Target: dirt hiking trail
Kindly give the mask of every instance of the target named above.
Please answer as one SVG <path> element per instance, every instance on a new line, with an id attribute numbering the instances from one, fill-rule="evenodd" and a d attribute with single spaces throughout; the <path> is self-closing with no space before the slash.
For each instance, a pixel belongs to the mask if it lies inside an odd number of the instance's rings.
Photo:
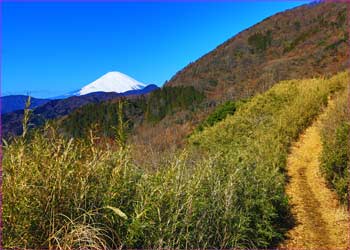
<path id="1" fill-rule="evenodd" d="M 297 142 L 293 144 L 287 162 L 287 174 L 290 179 L 286 187 L 286 192 L 290 198 L 290 202 L 292 206 L 292 212 L 295 219 L 295 227 L 287 233 L 288 239 L 283 243 L 281 247 L 291 249 L 325 249 L 329 250 L 342 249 L 350 249 L 349 242 L 349 216 L 345 206 L 341 206 L 338 201 L 335 193 L 328 188 L 325 180 L 321 175 L 319 158 L 322 151 L 322 146 L 319 127 L 320 121 L 324 115 L 321 114 L 319 118 L 302 134 Z M 334 104 L 330 100 L 328 107 Z"/>

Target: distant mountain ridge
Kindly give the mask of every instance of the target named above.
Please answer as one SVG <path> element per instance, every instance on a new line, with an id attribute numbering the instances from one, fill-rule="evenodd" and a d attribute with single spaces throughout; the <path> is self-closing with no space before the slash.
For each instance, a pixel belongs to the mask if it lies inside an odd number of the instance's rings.
<path id="1" fill-rule="evenodd" d="M 135 90 L 131 90 L 121 93 L 121 95 L 126 97 L 129 96 L 135 96 L 147 94 L 155 90 L 159 89 L 159 87 L 158 86 L 154 84 L 149 84 L 151 85 L 148 85 L 141 89 Z"/>
<path id="2" fill-rule="evenodd" d="M 11 112 L 18 110 L 22 110 L 25 108 L 25 104 L 29 96 L 25 95 L 10 95 L 8 96 L 4 96 L 0 98 L 1 100 L 1 113 L 3 114 Z M 30 108 L 33 109 L 46 103 L 50 101 L 50 99 L 43 99 L 31 97 L 31 103 Z"/>
<path id="3" fill-rule="evenodd" d="M 127 75 L 117 71 L 113 71 L 107 73 L 90 83 L 77 90 L 71 91 L 68 93 L 50 98 L 51 99 L 64 99 L 73 96 L 80 96 L 92 93 L 100 92 L 111 93 L 118 93 L 124 95 L 124 96 L 147 93 L 151 89 L 155 89 L 160 88 L 154 84 L 146 84 L 138 81 Z"/>
<path id="4" fill-rule="evenodd" d="M 31 117 L 30 124 L 37 126 L 44 124 L 46 120 L 58 118 L 68 114 L 77 108 L 90 103 L 96 103 L 102 101 L 120 97 L 120 95 L 116 93 L 104 93 L 98 92 L 82 96 L 74 96 L 64 99 L 52 100 L 38 107 L 34 108 Z M 2 131 L 4 136 L 13 135 L 18 135 L 22 133 L 23 110 L 19 110 L 2 115 Z"/>
<path id="5" fill-rule="evenodd" d="M 153 84 L 147 85 L 137 81 L 130 77 L 119 72 L 109 72 L 93 82 L 85 86 L 78 91 L 72 92 L 58 98 L 51 99 L 45 99 L 31 98 L 31 109 L 33 109 L 31 124 L 37 126 L 44 124 L 46 120 L 55 119 L 67 115 L 78 108 L 91 103 L 97 103 L 113 99 L 126 98 L 147 94 L 155 90 L 159 89 L 159 87 Z M 28 96 L 22 96 L 6 96 L 1 98 L 2 102 L 2 130 L 4 135 L 19 135 L 22 131 L 23 110 Z"/>

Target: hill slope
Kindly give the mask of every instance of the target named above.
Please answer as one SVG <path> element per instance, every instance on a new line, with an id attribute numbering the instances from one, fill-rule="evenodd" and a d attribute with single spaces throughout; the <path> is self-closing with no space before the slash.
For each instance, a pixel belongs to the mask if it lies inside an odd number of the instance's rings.
<path id="1" fill-rule="evenodd" d="M 244 99 L 265 91 L 281 80 L 296 79 L 301 79 L 315 76 L 330 75 L 343 70 L 349 66 L 350 51 L 346 21 L 346 14 L 349 7 L 344 3 L 319 3 L 304 5 L 272 16 L 233 37 L 196 61 L 175 74 L 165 86 L 193 86 L 200 92 L 204 92 L 206 96 L 194 112 L 189 110 L 169 114 L 156 124 L 149 125 L 145 124 L 135 133 L 135 142 L 139 145 L 143 145 L 146 151 L 148 145 L 152 145 L 149 151 L 154 151 L 155 147 L 169 148 L 168 141 L 170 133 L 172 138 L 172 144 L 183 145 L 184 139 L 198 124 L 211 114 L 217 105 L 229 101 L 235 101 Z"/>
<path id="2" fill-rule="evenodd" d="M 343 3 L 329 3 L 309 4 L 279 13 L 266 19 L 225 42 L 212 51 L 177 73 L 167 84 L 168 86 L 190 85 L 205 91 L 210 99 L 239 99 L 267 89 L 280 80 L 302 78 L 334 73 L 345 69 L 349 64 L 349 36 L 346 23 L 347 4 Z"/>
<path id="3" fill-rule="evenodd" d="M 207 98 L 203 99 L 204 104 L 196 104 L 200 109 L 179 111 L 173 110 L 167 113 L 157 124 L 144 125 L 135 135 L 147 134 L 151 135 L 149 144 L 154 144 L 165 140 L 168 128 L 179 126 L 175 140 L 180 141 L 202 120 L 211 112 L 217 103 L 229 100 L 238 100 L 268 89 L 275 83 L 284 79 L 299 79 L 316 75 L 329 75 L 342 70 L 348 65 L 349 52 L 348 35 L 346 28 L 346 14 L 347 6 L 343 3 L 319 3 L 321 4 L 304 5 L 300 7 L 274 15 L 257 24 L 225 42 L 214 50 L 183 69 L 172 78 L 165 86 L 193 86 L 200 92 L 204 92 Z"/>
<path id="4" fill-rule="evenodd" d="M 204 92 L 206 97 L 194 107 L 178 110 L 172 109 L 154 123 L 148 124 L 144 122 L 136 130 L 132 140 L 139 145 L 144 145 L 145 150 L 149 147 L 151 152 L 157 147 L 164 149 L 169 148 L 169 134 L 171 134 L 171 143 L 182 147 L 185 138 L 199 122 L 205 119 L 213 110 L 216 105 L 227 100 L 238 100 L 266 90 L 281 79 L 298 79 L 321 74 L 330 75 L 345 68 L 348 62 L 349 52 L 349 46 L 345 42 L 348 38 L 345 21 L 346 5 L 341 3 L 319 3 L 321 4 L 306 5 L 284 12 L 275 15 L 242 32 L 221 45 L 214 50 L 188 66 L 178 73 L 165 85 L 164 93 L 167 87 L 186 86 L 195 87 L 200 93 Z M 152 95 L 155 104 L 163 103 L 160 97 Z M 168 99 L 176 96 L 170 91 Z M 159 98 L 159 103 L 155 99 Z"/>

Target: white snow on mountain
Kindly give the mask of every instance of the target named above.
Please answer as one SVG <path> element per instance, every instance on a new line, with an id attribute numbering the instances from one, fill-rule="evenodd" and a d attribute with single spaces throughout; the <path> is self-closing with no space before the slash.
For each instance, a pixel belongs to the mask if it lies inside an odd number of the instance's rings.
<path id="1" fill-rule="evenodd" d="M 109 72 L 104 75 L 93 82 L 87 85 L 82 88 L 77 92 L 76 91 L 76 95 L 83 95 L 95 92 L 111 92 L 122 93 L 131 90 L 138 90 L 143 89 L 147 85 L 136 80 L 120 72 Z"/>

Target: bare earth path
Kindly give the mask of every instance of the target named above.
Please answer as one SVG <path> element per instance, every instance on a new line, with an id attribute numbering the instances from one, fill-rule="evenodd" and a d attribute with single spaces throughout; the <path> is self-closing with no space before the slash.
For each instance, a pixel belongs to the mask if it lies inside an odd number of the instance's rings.
<path id="1" fill-rule="evenodd" d="M 302 134 L 298 142 L 294 144 L 288 157 L 287 172 L 290 179 L 286 189 L 292 205 L 292 212 L 296 220 L 296 226 L 286 234 L 289 239 L 284 242 L 282 248 L 295 249 L 349 249 L 349 218 L 345 206 L 340 206 L 335 193 L 328 189 L 325 181 L 320 172 L 319 164 L 319 157 L 322 151 L 322 146 L 319 131 L 319 121 L 316 121 Z"/>

